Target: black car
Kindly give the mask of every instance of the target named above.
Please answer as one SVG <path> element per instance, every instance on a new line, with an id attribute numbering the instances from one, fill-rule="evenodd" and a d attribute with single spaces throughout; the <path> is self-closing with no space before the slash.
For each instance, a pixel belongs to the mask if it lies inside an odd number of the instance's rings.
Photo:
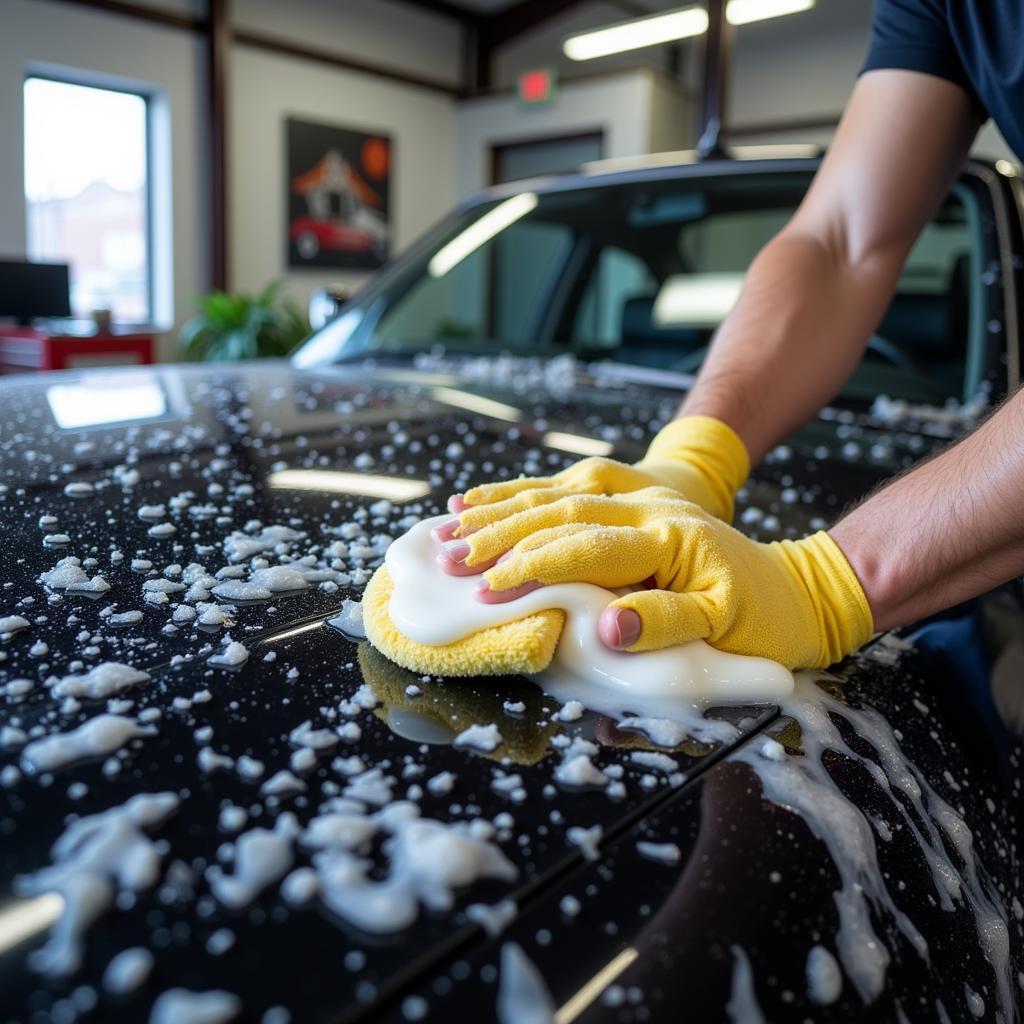
<path id="1" fill-rule="evenodd" d="M 311 1021 L 893 1021 L 1020 1020 L 1024 990 L 1020 832 L 1024 711 L 1024 632 L 1018 583 L 871 644 L 827 673 L 801 674 L 794 696 L 778 705 L 713 707 L 700 724 L 617 720 L 557 702 L 527 678 L 437 679 L 399 669 L 360 637 L 355 601 L 392 539 L 475 481 L 556 471 L 583 454 L 636 460 L 653 431 L 672 415 L 754 252 L 786 221 L 818 165 L 815 157 L 702 161 L 679 156 L 504 187 L 468 203 L 373 280 L 287 363 L 85 371 L 0 380 L 0 1020 Z M 864 361 L 837 402 L 768 456 L 738 497 L 737 524 L 765 540 L 818 529 L 876 483 L 955 438 L 1020 381 L 1021 217 L 1015 168 L 972 161 L 920 240 Z"/>

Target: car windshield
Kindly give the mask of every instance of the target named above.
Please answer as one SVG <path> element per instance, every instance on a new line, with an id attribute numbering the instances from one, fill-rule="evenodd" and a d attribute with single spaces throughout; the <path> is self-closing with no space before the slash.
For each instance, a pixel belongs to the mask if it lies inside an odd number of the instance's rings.
<path id="1" fill-rule="evenodd" d="M 471 207 L 453 217 L 368 286 L 340 316 L 311 339 L 295 358 L 299 365 L 317 365 L 367 356 L 401 356 L 443 348 L 447 353 L 546 355 L 570 353 L 586 361 L 604 360 L 685 374 L 698 370 L 715 329 L 733 305 L 751 260 L 791 217 L 810 182 L 812 171 L 747 173 L 581 185 L 543 193 L 525 189 Z M 970 322 L 969 270 L 972 248 L 977 248 L 970 192 L 955 189 L 922 233 L 907 262 L 891 306 L 844 394 L 870 400 L 879 394 L 931 403 L 969 398 L 974 384 L 965 380 Z"/>

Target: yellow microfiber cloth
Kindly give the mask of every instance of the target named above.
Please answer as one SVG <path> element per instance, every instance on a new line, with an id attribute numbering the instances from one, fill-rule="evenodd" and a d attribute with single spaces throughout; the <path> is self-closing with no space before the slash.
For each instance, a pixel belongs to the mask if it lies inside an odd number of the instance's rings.
<path id="1" fill-rule="evenodd" d="M 405 668 L 418 673 L 456 677 L 539 673 L 550 664 L 565 621 L 562 610 L 546 610 L 509 623 L 484 629 L 447 645 L 433 646 L 416 642 L 398 631 L 389 615 L 389 601 L 394 585 L 386 567 L 382 566 L 375 573 L 366 588 L 362 602 L 364 626 L 368 640 L 390 660 Z"/>

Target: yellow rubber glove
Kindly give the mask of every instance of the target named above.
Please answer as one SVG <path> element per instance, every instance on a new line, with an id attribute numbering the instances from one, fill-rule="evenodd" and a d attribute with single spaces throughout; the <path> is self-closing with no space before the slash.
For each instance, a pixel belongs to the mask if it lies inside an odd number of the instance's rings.
<path id="1" fill-rule="evenodd" d="M 871 611 L 859 582 L 841 550 L 824 531 L 797 541 L 758 543 L 665 488 L 652 488 L 618 496 L 575 496 L 517 514 L 470 535 L 466 565 L 485 564 L 506 552 L 512 553 L 483 575 L 492 591 L 508 590 L 526 583 L 590 582 L 610 589 L 638 584 L 653 577 L 658 589 L 635 592 L 614 601 L 610 607 L 634 609 L 642 623 L 638 640 L 626 649 L 643 652 L 701 638 L 728 652 L 772 658 L 791 668 L 827 667 L 868 640 L 873 630 Z"/>
<path id="2" fill-rule="evenodd" d="M 464 530 L 475 529 L 528 508 L 552 502 L 573 494 L 623 494 L 654 486 L 668 487 L 723 520 L 732 520 L 734 495 L 749 474 L 749 457 L 743 442 L 731 428 L 719 420 L 704 416 L 692 416 L 671 422 L 656 435 L 643 459 L 634 465 L 598 457 L 585 458 L 567 469 L 550 477 L 528 478 L 482 485 L 469 490 L 463 498 L 474 510 L 462 514 L 460 521 Z"/>

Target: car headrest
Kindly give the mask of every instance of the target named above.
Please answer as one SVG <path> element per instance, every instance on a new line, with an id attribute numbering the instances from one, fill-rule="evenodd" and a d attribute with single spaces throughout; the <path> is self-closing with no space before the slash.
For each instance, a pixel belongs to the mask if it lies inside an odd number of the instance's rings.
<path id="1" fill-rule="evenodd" d="M 621 343 L 625 345 L 651 347 L 666 347 L 686 351 L 702 342 L 699 331 L 687 326 L 661 326 L 654 323 L 654 309 L 657 295 L 643 295 L 626 298 L 623 304 L 621 319 Z"/>

